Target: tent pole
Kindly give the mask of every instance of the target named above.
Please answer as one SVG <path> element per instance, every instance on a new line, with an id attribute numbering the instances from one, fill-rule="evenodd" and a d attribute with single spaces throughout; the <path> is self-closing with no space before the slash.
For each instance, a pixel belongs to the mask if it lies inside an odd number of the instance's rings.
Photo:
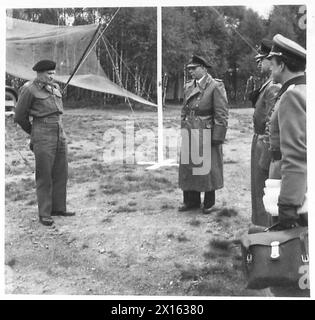
<path id="1" fill-rule="evenodd" d="M 69 77 L 63 89 L 63 93 L 64 93 L 71 80 L 81 65 L 81 64 L 87 53 L 89 48 L 90 48 L 94 41 L 96 37 L 96 36 L 101 28 L 101 26 L 103 25 L 99 24 L 92 37 L 89 43 L 85 49 L 82 55 L 76 65 Z"/>
<path id="2" fill-rule="evenodd" d="M 111 18 L 109 22 L 105 27 L 100 23 L 99 24 L 93 36 L 77 64 L 76 65 L 68 80 L 63 89 L 62 93 L 64 93 L 69 83 L 75 74 L 78 70 L 81 65 L 94 47 L 96 43 L 100 38 L 109 26 L 120 9 L 119 7 L 115 12 L 113 16 Z M 98 33 L 99 33 L 98 37 L 96 39 L 96 37 Z"/>

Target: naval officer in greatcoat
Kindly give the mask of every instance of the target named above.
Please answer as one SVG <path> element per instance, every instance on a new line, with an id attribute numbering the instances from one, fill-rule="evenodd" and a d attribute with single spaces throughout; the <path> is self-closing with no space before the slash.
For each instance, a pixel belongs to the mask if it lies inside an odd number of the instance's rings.
<path id="1" fill-rule="evenodd" d="M 306 76 L 305 72 L 306 64 L 306 50 L 301 46 L 295 42 L 277 33 L 273 39 L 273 45 L 270 53 L 267 58 L 271 60 L 272 66 L 272 76 L 275 82 L 280 82 L 282 86 L 278 94 L 276 103 L 268 125 L 269 131 L 270 148 L 272 156 L 272 161 L 270 165 L 269 176 L 270 179 L 281 179 L 280 192 L 278 199 L 278 217 L 272 222 L 278 222 L 277 230 L 281 230 L 308 225 L 307 212 L 298 213 L 299 207 L 305 207 L 305 198 L 307 191 L 307 154 L 306 131 Z M 271 291 L 274 296 L 298 296 L 309 297 L 310 293 L 309 286 L 309 278 L 303 286 L 295 287 L 271 287 Z"/>
<path id="2" fill-rule="evenodd" d="M 268 141 L 266 141 L 266 123 L 275 104 L 277 94 L 280 89 L 281 85 L 273 82 L 271 75 L 271 62 L 267 58 L 272 46 L 272 41 L 268 39 L 263 39 L 258 49 L 258 53 L 255 57 L 261 76 L 264 80 L 263 83 L 252 96 L 252 102 L 255 109 L 253 114 L 254 132 L 251 149 L 251 189 L 252 211 L 252 223 L 256 225 L 266 226 L 266 227 L 270 225 L 270 215 L 266 212 L 263 201 L 265 182 L 268 178 L 270 161 L 271 160 Z"/>
<path id="3" fill-rule="evenodd" d="M 271 61 L 272 65 L 272 76 L 275 82 L 281 83 L 282 87 L 278 94 L 274 111 L 271 116 L 269 127 L 270 141 L 270 148 L 272 156 L 272 160 L 269 172 L 269 178 L 274 179 L 281 179 L 281 183 L 280 194 L 278 200 L 278 217 L 281 228 L 289 228 L 298 224 L 307 224 L 307 215 L 298 215 L 297 210 L 303 205 L 307 191 L 307 156 L 306 133 L 306 76 L 305 72 L 306 64 L 306 50 L 301 46 L 295 42 L 277 33 L 273 39 L 273 46 L 268 57 Z"/>

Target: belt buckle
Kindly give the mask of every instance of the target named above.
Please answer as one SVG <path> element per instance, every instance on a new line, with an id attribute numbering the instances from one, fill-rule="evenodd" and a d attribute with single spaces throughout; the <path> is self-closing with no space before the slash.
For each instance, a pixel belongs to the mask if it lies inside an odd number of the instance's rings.
<path id="1" fill-rule="evenodd" d="M 252 255 L 253 254 L 248 253 L 246 256 L 246 260 L 247 264 L 253 263 L 252 262 L 253 258 Z"/>
<path id="2" fill-rule="evenodd" d="M 60 119 L 53 117 L 48 117 L 44 118 L 44 123 L 52 124 L 56 123 L 60 123 Z"/>
<path id="3" fill-rule="evenodd" d="M 309 258 L 308 254 L 304 254 L 306 255 L 302 254 L 301 256 L 303 264 L 304 263 L 309 263 Z"/>
<path id="4" fill-rule="evenodd" d="M 270 258 L 273 260 L 275 260 L 279 258 L 280 256 L 279 248 L 280 242 L 278 241 L 274 241 L 270 243 L 271 247 L 271 253 Z"/>

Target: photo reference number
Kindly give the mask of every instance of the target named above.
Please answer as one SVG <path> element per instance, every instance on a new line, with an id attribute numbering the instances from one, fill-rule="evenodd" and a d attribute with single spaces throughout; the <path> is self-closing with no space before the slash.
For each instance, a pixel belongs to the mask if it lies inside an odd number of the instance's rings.
<path id="1" fill-rule="evenodd" d="M 126 307 L 119 304 L 117 307 L 112 307 L 111 314 L 114 315 L 135 315 L 141 318 L 145 312 L 149 313 L 153 313 L 157 315 L 183 315 L 187 314 L 192 315 L 199 315 L 203 314 L 204 310 L 203 309 L 203 305 L 160 305 L 156 304 L 154 308 L 144 307 L 130 306 Z"/>

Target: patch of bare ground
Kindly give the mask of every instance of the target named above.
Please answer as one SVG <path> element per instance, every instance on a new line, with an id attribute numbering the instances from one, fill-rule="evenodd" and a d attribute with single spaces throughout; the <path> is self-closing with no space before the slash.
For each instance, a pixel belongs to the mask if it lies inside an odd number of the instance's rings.
<path id="1" fill-rule="evenodd" d="M 6 119 L 6 175 L 5 186 L 6 198 L 5 235 L 6 293 L 19 294 L 113 295 L 188 296 L 235 296 L 264 295 L 264 292 L 246 290 L 241 268 L 240 250 L 232 241 L 246 231 L 250 222 L 250 182 L 249 174 L 252 110 L 230 110 L 230 124 L 224 149 L 225 164 L 224 169 L 225 187 L 217 192 L 217 203 L 223 209 L 215 214 L 203 215 L 201 210 L 181 213 L 176 210 L 182 199 L 182 193 L 177 184 L 179 171 L 176 167 L 162 168 L 156 171 L 148 171 L 145 166 L 108 161 L 104 155 L 113 145 L 103 140 L 105 130 L 115 128 L 123 132 L 126 120 L 134 119 L 139 123 L 136 132 L 144 128 L 156 132 L 157 114 L 153 111 L 137 111 L 136 116 L 127 110 L 80 110 L 68 110 L 64 116 L 64 126 L 68 136 L 69 154 L 68 209 L 76 211 L 76 217 L 55 217 L 55 227 L 44 227 L 38 223 L 34 176 L 34 157 L 27 146 L 27 136 L 10 119 Z M 164 125 L 169 128 L 179 129 L 180 107 L 171 107 L 165 110 Z"/>

